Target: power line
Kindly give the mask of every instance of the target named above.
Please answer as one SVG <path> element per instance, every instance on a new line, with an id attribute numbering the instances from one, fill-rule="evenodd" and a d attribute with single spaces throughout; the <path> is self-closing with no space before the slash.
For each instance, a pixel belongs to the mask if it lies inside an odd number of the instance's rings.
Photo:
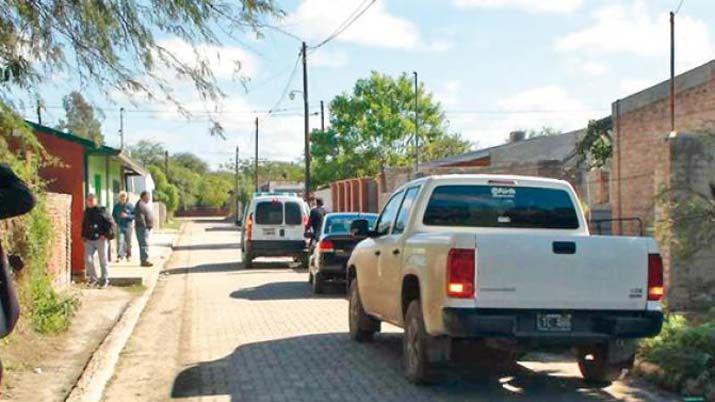
<path id="1" fill-rule="evenodd" d="M 678 13 L 680 10 L 684 2 L 684 0 L 680 0 L 680 2 L 676 9 L 675 8 L 674 14 L 678 14 Z"/>
<path id="2" fill-rule="evenodd" d="M 295 77 L 299 65 L 302 58 L 302 51 L 296 59 L 292 70 L 282 92 L 280 96 L 273 106 L 266 112 L 270 116 L 274 111 L 279 109 L 277 109 L 283 101 L 285 97 L 289 91 L 291 85 Z"/>
<path id="3" fill-rule="evenodd" d="M 344 22 L 340 24 L 336 30 L 322 41 L 316 45 L 311 47 L 312 50 L 319 48 L 336 38 L 346 30 L 358 19 L 373 5 L 375 4 L 377 0 L 371 0 L 363 9 L 363 7 L 368 0 L 365 0 L 352 12 Z"/>

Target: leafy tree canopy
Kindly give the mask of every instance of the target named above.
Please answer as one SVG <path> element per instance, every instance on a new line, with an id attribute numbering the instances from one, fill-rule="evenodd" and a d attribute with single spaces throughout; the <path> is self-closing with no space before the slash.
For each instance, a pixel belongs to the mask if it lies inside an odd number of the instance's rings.
<path id="1" fill-rule="evenodd" d="M 185 152 L 183 153 L 172 154 L 171 159 L 172 163 L 177 164 L 193 171 L 197 173 L 202 174 L 209 172 L 209 167 L 207 163 L 197 156 L 191 153 Z"/>
<path id="2" fill-rule="evenodd" d="M 544 126 L 540 129 L 529 129 L 526 133 L 526 138 L 533 138 L 547 136 L 552 136 L 562 134 L 562 131 L 549 126 Z"/>
<path id="3" fill-rule="evenodd" d="M 67 130 L 73 133 L 93 141 L 98 144 L 103 144 L 104 140 L 101 130 L 101 120 L 104 116 L 100 110 L 96 114 L 92 105 L 86 101 L 82 95 L 78 91 L 74 91 L 63 98 L 63 105 L 66 115 L 66 120 L 60 120 L 57 129 L 62 130 Z"/>
<path id="4" fill-rule="evenodd" d="M 589 120 L 585 136 L 577 145 L 578 163 L 581 164 L 587 163 L 590 167 L 602 167 L 606 165 L 611 157 L 613 152 L 613 147 L 611 135 L 611 131 L 613 128 L 612 118 L 609 117 L 598 120 Z"/>
<path id="5" fill-rule="evenodd" d="M 409 166 L 413 163 L 415 122 L 415 97 L 412 79 L 405 73 L 396 78 L 373 71 L 370 77 L 358 80 L 351 93 L 344 93 L 334 98 L 330 104 L 331 126 L 326 132 L 314 131 L 311 146 L 314 169 L 314 182 L 319 185 L 338 179 L 360 176 L 374 176 L 387 167 Z M 418 89 L 418 103 L 417 107 L 420 147 L 419 152 L 421 161 L 430 160 L 465 152 L 471 145 L 457 134 L 448 132 L 448 125 L 439 103 L 420 85 Z"/>
<path id="6" fill-rule="evenodd" d="M 132 158 L 146 167 L 154 165 L 159 166 L 163 166 L 166 150 L 163 144 L 149 140 L 141 140 L 134 145 L 130 145 L 127 149 Z"/>

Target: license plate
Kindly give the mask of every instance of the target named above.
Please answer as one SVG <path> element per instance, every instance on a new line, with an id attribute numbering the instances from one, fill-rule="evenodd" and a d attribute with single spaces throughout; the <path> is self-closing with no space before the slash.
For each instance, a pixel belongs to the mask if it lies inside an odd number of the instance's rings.
<path id="1" fill-rule="evenodd" d="M 276 233 L 275 229 L 271 228 L 264 228 L 263 230 L 263 234 L 272 236 L 276 234 Z"/>
<path id="2" fill-rule="evenodd" d="M 566 332 L 571 331 L 571 314 L 553 314 L 537 314 L 537 328 L 539 331 L 552 332 Z"/>

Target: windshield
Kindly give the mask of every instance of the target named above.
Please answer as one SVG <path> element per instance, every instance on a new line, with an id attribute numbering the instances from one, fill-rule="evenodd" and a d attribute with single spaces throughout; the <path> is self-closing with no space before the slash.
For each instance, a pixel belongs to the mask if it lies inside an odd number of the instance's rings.
<path id="1" fill-rule="evenodd" d="M 378 216 L 372 215 L 335 215 L 326 217 L 324 224 L 324 234 L 349 234 L 351 222 L 357 219 L 364 219 L 368 221 L 369 227 L 373 227 Z"/>
<path id="2" fill-rule="evenodd" d="M 450 185 L 435 188 L 427 206 L 423 220 L 424 225 L 439 226 L 487 227 L 557 229 L 575 229 L 579 227 L 577 213 L 568 193 L 564 190 L 526 187 L 505 187 L 482 185 Z"/>

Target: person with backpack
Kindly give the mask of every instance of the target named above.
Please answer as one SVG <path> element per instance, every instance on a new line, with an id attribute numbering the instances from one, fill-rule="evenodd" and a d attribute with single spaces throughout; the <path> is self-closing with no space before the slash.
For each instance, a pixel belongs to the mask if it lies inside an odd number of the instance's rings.
<path id="1" fill-rule="evenodd" d="M 89 286 L 96 286 L 100 288 L 105 288 L 109 285 L 108 272 L 108 253 L 109 241 L 114 238 L 114 223 L 106 208 L 97 204 L 97 200 L 95 194 L 89 194 L 86 198 L 86 210 L 85 208 L 82 229 L 82 236 L 84 243 L 85 274 Z M 98 256 L 101 271 L 101 276 L 97 278 L 94 260 L 95 252 Z"/>

